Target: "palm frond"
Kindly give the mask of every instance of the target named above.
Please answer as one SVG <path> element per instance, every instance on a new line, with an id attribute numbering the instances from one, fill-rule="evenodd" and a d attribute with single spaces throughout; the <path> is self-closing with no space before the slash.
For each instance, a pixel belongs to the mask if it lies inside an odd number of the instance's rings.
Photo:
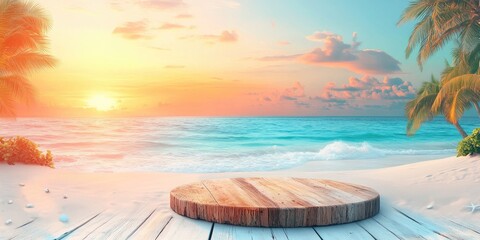
<path id="1" fill-rule="evenodd" d="M 438 111 L 445 100 L 455 95 L 459 91 L 463 89 L 468 89 L 476 93 L 480 93 L 480 75 L 474 74 L 465 74 L 458 76 L 451 79 L 442 86 L 440 90 L 436 99 L 432 105 L 432 111 Z"/>
<path id="2" fill-rule="evenodd" d="M 475 92 L 468 89 L 459 89 L 454 95 L 452 99 L 451 105 L 448 113 L 445 115 L 448 122 L 454 123 L 458 123 L 458 121 L 463 115 L 465 111 L 466 110 L 470 108 L 472 104 L 471 105 L 472 100 L 477 101 L 478 101 L 478 96 Z"/>
<path id="3" fill-rule="evenodd" d="M 30 1 L 10 0 L 2 0 L 0 3 L 0 116 L 6 116 L 10 117 L 15 116 L 14 108 L 17 103 L 28 103 L 34 100 L 34 89 L 25 75 L 37 69 L 45 67 L 52 67 L 56 62 L 54 58 L 47 54 L 48 39 L 46 36 L 46 32 L 52 24 L 42 8 Z"/>
<path id="4" fill-rule="evenodd" d="M 480 8 L 475 0 L 416 0 L 409 5 L 403 13 L 398 23 L 400 25 L 410 21 L 415 21 L 417 22 L 412 32 L 405 50 L 407 58 L 410 56 L 414 49 L 418 48 L 417 62 L 421 69 L 424 62 L 435 53 L 453 39 L 459 39 L 463 51 L 470 53 L 478 46 L 480 39 Z"/>
<path id="5" fill-rule="evenodd" d="M 5 90 L 9 91 L 11 96 L 15 97 L 15 99 L 17 99 L 26 103 L 29 103 L 33 101 L 35 97 L 35 93 L 34 88 L 28 80 L 28 79 L 20 75 L 11 75 L 7 76 L 0 76 L 0 87 Z"/>
<path id="6" fill-rule="evenodd" d="M 23 52 L 7 58 L 6 57 L 6 61 L 3 66 L 4 70 L 14 73 L 27 73 L 36 69 L 41 68 L 48 67 L 52 67 L 55 65 L 56 61 L 52 56 L 45 54 L 33 52 Z"/>
<path id="7" fill-rule="evenodd" d="M 435 100 L 437 94 L 425 94 L 418 96 L 418 99 L 411 100 L 406 106 L 406 110 L 408 119 L 407 126 L 407 135 L 411 135 L 415 134 L 420 127 L 422 123 L 428 121 L 432 120 L 436 113 L 431 111 L 431 105 Z"/>

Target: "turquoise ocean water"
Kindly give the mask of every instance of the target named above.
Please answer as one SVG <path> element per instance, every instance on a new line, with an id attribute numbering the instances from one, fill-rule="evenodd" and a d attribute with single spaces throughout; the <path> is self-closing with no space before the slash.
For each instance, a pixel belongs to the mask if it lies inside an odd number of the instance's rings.
<path id="1" fill-rule="evenodd" d="M 15 121 L 0 121 L 2 135 L 11 136 L 20 135 L 29 137 L 38 143 L 42 149 L 50 149 L 54 155 L 57 168 L 76 169 L 84 171 L 148 171 L 171 172 L 215 172 L 266 171 L 293 168 L 308 162 L 317 161 L 320 167 L 334 162 L 341 169 L 350 169 L 351 160 L 361 162 L 362 168 L 397 165 L 455 155 L 456 144 L 461 138 L 455 128 L 441 119 L 426 123 L 414 137 L 406 137 L 405 132 L 406 119 L 399 117 L 282 117 L 260 118 L 170 118 L 107 118 L 85 119 L 44 119 L 22 118 Z M 467 132 L 471 132 L 478 125 L 479 119 L 475 117 L 465 117 L 461 123 Z"/>

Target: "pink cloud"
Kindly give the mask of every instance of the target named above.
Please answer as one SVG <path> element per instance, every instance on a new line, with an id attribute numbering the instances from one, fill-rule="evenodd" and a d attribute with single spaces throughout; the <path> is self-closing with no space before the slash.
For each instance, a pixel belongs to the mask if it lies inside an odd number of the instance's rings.
<path id="1" fill-rule="evenodd" d="M 235 31 L 223 31 L 218 38 L 219 41 L 222 42 L 236 42 L 238 40 L 238 36 Z"/>
<path id="2" fill-rule="evenodd" d="M 338 87 L 335 82 L 330 82 L 325 85 L 321 97 L 323 99 L 359 99 L 366 100 L 364 99 L 377 100 L 395 100 L 411 98 L 415 96 L 415 90 L 410 82 L 397 78 L 390 78 L 386 77 L 382 80 L 369 76 L 365 76 L 361 78 L 350 77 L 347 84 L 344 84 Z"/>
<path id="3" fill-rule="evenodd" d="M 316 48 L 311 52 L 305 54 L 299 58 L 304 63 L 322 66 L 343 68 L 361 74 L 387 74 L 399 72 L 401 71 L 398 61 L 385 52 L 380 50 L 367 49 L 359 50 L 357 49 L 360 43 L 356 41 L 357 33 L 352 33 L 353 41 L 351 44 L 344 43 L 341 36 L 327 32 L 316 32 L 308 38 L 315 41 L 322 41 L 324 45 L 320 48 Z"/>
<path id="4" fill-rule="evenodd" d="M 186 67 L 183 65 L 167 65 L 165 66 L 164 67 L 164 68 L 169 69 L 181 69 Z"/>
<path id="5" fill-rule="evenodd" d="M 257 60 L 262 61 L 290 61 L 295 59 L 303 55 L 299 54 L 296 54 L 298 55 L 284 55 L 268 56 L 262 57 L 257 59 Z"/>
<path id="6" fill-rule="evenodd" d="M 113 34 L 117 34 L 127 39 L 133 40 L 142 39 L 148 39 L 152 38 L 152 37 L 146 34 L 147 30 L 147 25 L 148 25 L 146 21 L 142 20 L 142 21 L 131 22 L 127 22 L 125 23 L 121 26 L 117 27 L 113 30 Z"/>
<path id="7" fill-rule="evenodd" d="M 341 39 L 331 37 L 324 39 L 324 46 L 321 48 L 315 48 L 312 52 L 305 54 L 300 58 L 307 63 L 326 63 L 345 62 L 355 61 L 357 57 L 353 54 L 353 50 L 350 44 L 345 44 Z"/>
<path id="8" fill-rule="evenodd" d="M 327 39 L 336 39 L 339 41 L 343 41 L 342 37 L 341 36 L 331 32 L 325 31 L 319 32 L 321 31 L 317 31 L 312 34 L 305 37 L 311 41 L 323 41 Z"/>
<path id="9" fill-rule="evenodd" d="M 225 43 L 234 42 L 238 41 L 238 34 L 234 31 L 228 31 L 226 30 L 224 31 L 218 35 L 213 34 L 205 35 L 195 35 L 183 37 L 182 39 L 198 39 L 207 41 L 207 43 L 221 42 Z"/>
<path id="10" fill-rule="evenodd" d="M 123 11 L 128 9 L 131 8 L 131 5 L 135 5 L 142 8 L 146 9 L 165 10 L 173 10 L 178 8 L 182 8 L 188 5 L 182 0 L 110 0 L 109 2 L 112 9 L 119 11 Z"/>
<path id="11" fill-rule="evenodd" d="M 193 15 L 187 14 L 179 14 L 175 16 L 175 18 L 182 19 L 193 18 Z"/>
<path id="12" fill-rule="evenodd" d="M 293 86 L 289 88 L 287 88 L 283 91 L 282 98 L 291 100 L 303 97 L 305 97 L 304 87 L 297 81 L 295 81 Z"/>
<path id="13" fill-rule="evenodd" d="M 135 3 L 135 4 L 143 8 L 152 9 L 158 9 L 162 10 L 183 7 L 186 5 L 183 1 L 184 0 L 138 0 L 133 2 Z"/>
<path id="14" fill-rule="evenodd" d="M 349 44 L 344 42 L 341 36 L 333 33 L 323 31 L 325 32 L 316 32 L 309 36 L 307 36 L 307 39 L 318 42 L 322 42 L 324 46 L 315 49 L 308 53 L 302 54 L 285 55 L 275 56 L 269 56 L 258 58 L 258 60 L 265 61 L 282 61 L 296 59 L 303 63 L 320 66 L 342 68 L 346 69 L 353 72 L 366 75 L 390 74 L 400 72 L 400 62 L 395 59 L 384 51 L 373 49 L 368 49 L 358 50 L 360 43 L 356 41 L 357 33 L 352 34 L 353 41 Z"/>
<path id="15" fill-rule="evenodd" d="M 180 29 L 193 28 L 193 26 L 188 27 L 188 26 L 183 25 L 174 23 L 165 23 L 163 24 L 159 27 L 156 29 L 163 30 Z"/>
<path id="16" fill-rule="evenodd" d="M 256 96 L 257 100 L 260 104 L 275 104 L 305 107 L 309 107 L 308 99 L 305 93 L 304 86 L 299 82 L 295 80 L 293 86 L 281 89 L 275 89 L 270 92 L 264 93 L 260 93 L 250 94 L 248 95 Z"/>

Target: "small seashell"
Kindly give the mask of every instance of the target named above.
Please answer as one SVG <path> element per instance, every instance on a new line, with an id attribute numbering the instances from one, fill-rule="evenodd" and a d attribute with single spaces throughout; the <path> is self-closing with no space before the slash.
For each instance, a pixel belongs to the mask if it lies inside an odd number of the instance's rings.
<path id="1" fill-rule="evenodd" d="M 44 189 L 45 193 L 50 193 L 50 190 L 47 188 Z"/>
<path id="2" fill-rule="evenodd" d="M 5 222 L 5 225 L 9 225 L 13 222 L 12 221 L 11 219 L 7 219 Z"/>
<path id="3" fill-rule="evenodd" d="M 66 199 L 68 198 L 67 195 L 64 195 L 63 198 Z"/>
<path id="4" fill-rule="evenodd" d="M 69 222 L 69 218 L 68 215 L 64 214 L 61 214 L 59 218 L 59 221 L 63 223 L 67 223 Z"/>
<path id="5" fill-rule="evenodd" d="M 28 208 L 34 208 L 34 205 L 30 203 L 28 203 L 28 205 L 27 203 L 25 207 Z"/>
<path id="6" fill-rule="evenodd" d="M 434 202 L 431 202 L 430 204 L 425 207 L 428 209 L 433 209 L 434 205 Z"/>
<path id="7" fill-rule="evenodd" d="M 12 204 L 13 202 L 13 200 L 8 200 L 8 204 Z"/>
<path id="8" fill-rule="evenodd" d="M 24 187 L 26 185 L 23 183 L 19 183 L 19 186 Z"/>

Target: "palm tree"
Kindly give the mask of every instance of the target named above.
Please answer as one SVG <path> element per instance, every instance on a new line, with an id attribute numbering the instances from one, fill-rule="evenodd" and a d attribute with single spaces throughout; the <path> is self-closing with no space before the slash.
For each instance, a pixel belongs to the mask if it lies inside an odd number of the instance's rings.
<path id="1" fill-rule="evenodd" d="M 477 82 L 480 81 L 480 76 L 478 75 L 479 67 L 478 63 L 480 59 L 480 44 L 472 53 L 468 54 L 459 47 L 455 48 L 452 53 L 454 60 L 454 65 L 450 66 L 448 63 L 442 74 L 442 87 L 440 90 L 436 100 L 432 106 L 432 110 L 435 111 L 439 108 L 440 104 L 445 98 L 449 98 L 451 95 L 455 96 L 452 103 L 452 107 L 447 114 L 448 120 L 454 122 L 461 118 L 463 114 L 463 109 L 457 109 L 456 106 L 461 105 L 469 105 L 468 102 L 474 106 L 479 116 L 480 116 L 480 108 L 478 104 L 480 100 L 480 89 L 475 87 Z"/>
<path id="2" fill-rule="evenodd" d="M 419 48 L 417 59 L 418 64 L 422 67 L 423 62 L 453 38 L 458 38 L 462 51 L 469 53 L 479 46 L 480 38 L 480 4 L 478 0 L 418 0 L 411 3 L 404 11 L 398 23 L 400 25 L 410 21 L 418 20 L 410 37 L 406 50 L 406 56 L 409 57 L 413 50 L 417 47 Z"/>
<path id="3" fill-rule="evenodd" d="M 408 119 L 407 128 L 407 135 L 413 135 L 419 128 L 423 122 L 432 120 L 436 116 L 441 113 L 445 116 L 448 114 L 448 111 L 451 107 L 452 102 L 453 98 L 446 98 L 440 105 L 439 110 L 434 111 L 431 107 L 435 101 L 440 90 L 441 86 L 440 82 L 432 76 L 431 81 L 429 82 L 424 82 L 422 86 L 419 90 L 415 99 L 409 101 L 406 105 L 405 111 Z M 457 121 L 453 122 L 446 117 L 447 121 L 455 126 L 456 128 L 464 139 L 467 135 L 466 133 Z M 465 108 L 466 106 L 460 106 L 457 108 Z"/>
<path id="4" fill-rule="evenodd" d="M 20 101 L 29 103 L 33 99 L 34 95 L 33 87 L 27 77 L 32 71 L 43 67 L 50 67 L 54 65 L 55 61 L 52 56 L 47 54 L 48 38 L 44 35 L 50 26 L 50 22 L 41 8 L 37 5 L 30 2 L 25 2 L 17 0 L 4 0 L 0 2 L 0 114 L 11 117 L 15 116 L 14 108 L 16 103 Z"/>
<path id="5" fill-rule="evenodd" d="M 480 97 L 480 78 L 478 74 L 480 62 L 480 0 L 416 0 L 406 8 L 398 23 L 400 25 L 410 21 L 418 20 L 411 35 L 406 50 L 406 56 L 409 57 L 414 49 L 418 47 L 417 61 L 421 69 L 424 61 L 425 61 L 448 42 L 453 39 L 457 39 L 458 47 L 453 51 L 454 62 L 453 66 L 448 65 L 442 75 L 441 84 L 437 81 L 438 91 L 427 94 L 428 105 L 432 106 L 429 110 L 427 105 L 415 107 L 416 103 L 423 104 L 420 93 L 416 99 L 408 103 L 406 109 L 409 122 L 413 126 L 407 126 L 407 134 L 410 128 L 415 132 L 422 122 L 430 119 L 435 115 L 441 112 L 449 123 L 455 125 L 464 138 L 465 133 L 458 123 L 465 110 L 473 105 L 480 116 L 480 108 L 478 104 Z M 410 113 L 416 109 L 424 113 Z M 436 99 L 430 101 L 434 94 Z"/>

